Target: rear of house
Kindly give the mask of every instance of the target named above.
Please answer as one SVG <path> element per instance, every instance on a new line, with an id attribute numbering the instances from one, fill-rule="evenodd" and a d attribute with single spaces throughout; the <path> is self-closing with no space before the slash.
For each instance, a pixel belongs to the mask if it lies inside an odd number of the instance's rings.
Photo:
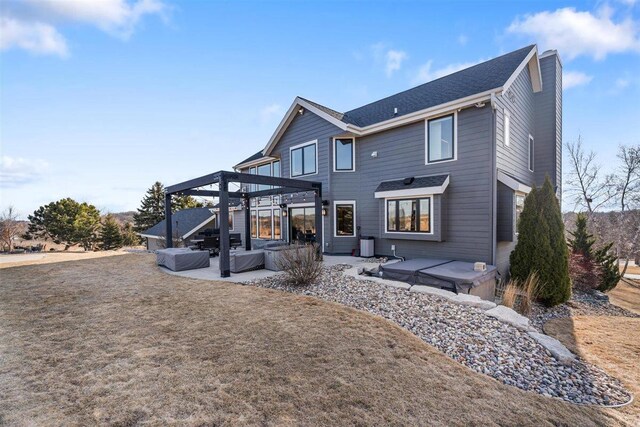
<path id="1" fill-rule="evenodd" d="M 341 113 L 303 98 L 296 98 L 272 137 L 263 149 L 235 166 L 240 172 L 320 181 L 323 187 L 323 252 L 334 254 L 351 254 L 357 250 L 360 236 L 375 237 L 375 255 L 452 259 L 495 264 L 504 275 L 508 270 L 508 258 L 517 240 L 516 223 L 524 198 L 533 185 L 541 185 L 547 174 L 560 193 L 561 157 L 562 65 L 555 50 L 538 55 L 536 46 L 529 46 L 513 52 L 347 112 Z M 315 231 L 312 194 L 297 193 L 251 200 L 251 238 L 257 240 L 313 240 Z"/>

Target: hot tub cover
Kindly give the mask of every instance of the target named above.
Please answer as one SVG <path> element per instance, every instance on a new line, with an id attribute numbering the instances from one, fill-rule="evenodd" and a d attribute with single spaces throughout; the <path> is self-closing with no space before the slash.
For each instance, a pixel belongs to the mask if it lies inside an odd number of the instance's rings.
<path id="1" fill-rule="evenodd" d="M 416 275 L 415 284 L 434 286 L 453 290 L 456 292 L 468 292 L 470 288 L 479 286 L 489 280 L 495 280 L 497 269 L 495 266 L 487 265 L 487 271 L 478 272 L 474 270 L 474 263 L 459 261 L 452 261 L 439 265 L 419 270 Z"/>
<path id="2" fill-rule="evenodd" d="M 450 260 L 434 259 L 414 259 L 400 262 L 393 262 L 381 265 L 380 270 L 382 273 L 382 277 L 388 279 L 402 281 L 407 283 L 414 284 L 419 270 L 430 268 L 451 262 Z"/>

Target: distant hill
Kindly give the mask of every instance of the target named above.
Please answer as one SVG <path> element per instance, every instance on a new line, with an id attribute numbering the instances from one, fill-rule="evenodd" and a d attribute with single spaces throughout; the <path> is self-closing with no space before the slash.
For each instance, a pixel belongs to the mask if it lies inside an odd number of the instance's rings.
<path id="1" fill-rule="evenodd" d="M 135 211 L 125 211 L 127 212 L 122 212 L 114 213 L 110 214 L 113 215 L 116 219 L 116 220 L 122 224 L 124 224 L 127 222 L 133 223 L 133 215 L 137 212 Z"/>

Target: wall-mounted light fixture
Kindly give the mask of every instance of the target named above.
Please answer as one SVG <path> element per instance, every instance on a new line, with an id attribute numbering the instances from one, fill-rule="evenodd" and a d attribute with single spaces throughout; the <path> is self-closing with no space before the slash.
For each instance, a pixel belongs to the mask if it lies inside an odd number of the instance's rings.
<path id="1" fill-rule="evenodd" d="M 377 158 L 378 157 L 378 153 L 377 151 L 373 151 L 371 154 L 372 159 L 373 158 Z"/>
<path id="2" fill-rule="evenodd" d="M 328 214 L 328 209 L 324 208 L 322 208 L 322 216 L 327 216 Z"/>
<path id="3" fill-rule="evenodd" d="M 303 107 L 302 107 L 298 110 L 298 114 L 300 115 L 303 115 L 305 111 Z"/>

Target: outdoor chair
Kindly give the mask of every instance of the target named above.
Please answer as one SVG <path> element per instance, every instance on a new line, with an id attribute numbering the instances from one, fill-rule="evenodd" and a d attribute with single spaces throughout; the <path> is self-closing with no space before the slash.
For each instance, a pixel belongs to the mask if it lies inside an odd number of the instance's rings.
<path id="1" fill-rule="evenodd" d="M 215 256 L 219 254 L 220 250 L 220 237 L 218 236 L 205 236 L 204 238 L 203 245 L 203 249 L 208 250 L 210 254 L 210 256 Z"/>

